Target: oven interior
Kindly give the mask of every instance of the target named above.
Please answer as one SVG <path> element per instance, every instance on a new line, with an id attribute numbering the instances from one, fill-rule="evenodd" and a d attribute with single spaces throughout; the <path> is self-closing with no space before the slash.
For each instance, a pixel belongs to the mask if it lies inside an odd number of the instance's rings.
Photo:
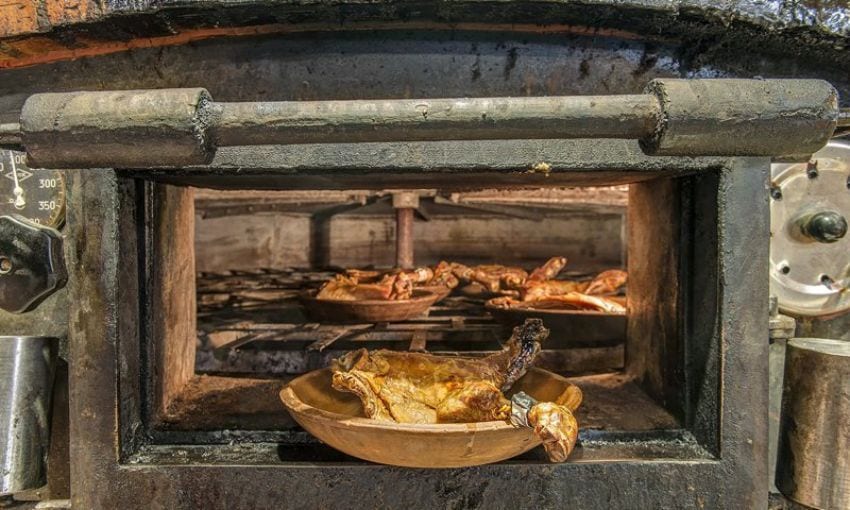
<path id="1" fill-rule="evenodd" d="M 414 266 L 434 265 L 443 260 L 472 264 L 500 264 L 533 269 L 553 256 L 565 256 L 569 262 L 558 278 L 587 279 L 604 269 L 628 269 L 628 315 L 619 321 L 572 328 L 569 324 L 553 329 L 535 365 L 569 377 L 586 395 L 577 416 L 582 430 L 575 459 L 648 458 L 711 458 L 716 455 L 717 417 L 703 411 L 717 406 L 704 401 L 716 398 L 716 352 L 701 344 L 689 315 L 692 300 L 711 298 L 714 243 L 696 253 L 691 247 L 695 238 L 711 238 L 714 222 L 709 218 L 694 218 L 694 207 L 715 208 L 716 172 L 694 176 L 663 178 L 606 186 L 487 189 L 346 190 L 206 189 L 200 179 L 191 186 L 136 180 L 141 198 L 143 281 L 146 290 L 143 357 L 148 364 L 147 421 L 153 435 L 166 443 L 193 433 L 191 442 L 261 441 L 277 443 L 277 460 L 284 462 L 360 462 L 320 444 L 297 426 L 277 396 L 288 380 L 323 366 L 345 352 L 359 347 L 417 351 L 456 356 L 480 356 L 500 349 L 512 329 L 487 313 L 481 287 L 462 285 L 425 315 L 404 321 L 372 324 L 338 324 L 312 321 L 299 305 L 299 293 L 315 287 L 346 268 L 388 268 L 394 266 L 396 225 L 392 195 L 404 190 L 420 197 L 413 221 Z M 541 448 L 511 462 L 546 462 Z M 691 281 L 685 281 L 686 268 L 697 265 Z"/>

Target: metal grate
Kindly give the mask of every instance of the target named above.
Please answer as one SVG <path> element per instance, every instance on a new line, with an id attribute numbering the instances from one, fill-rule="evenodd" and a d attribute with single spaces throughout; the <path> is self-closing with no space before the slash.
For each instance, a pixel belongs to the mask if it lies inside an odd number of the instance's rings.
<path id="1" fill-rule="evenodd" d="M 402 350 L 449 355 L 478 356 L 501 349 L 501 340 L 508 338 L 510 329 L 494 321 L 484 308 L 482 299 L 450 296 L 432 307 L 426 315 L 400 322 L 363 324 L 322 324 L 310 321 L 303 313 L 297 297 L 303 289 L 317 287 L 332 276 L 333 272 L 290 269 L 260 269 L 249 271 L 230 271 L 223 273 L 202 273 L 197 278 L 198 300 L 197 322 L 199 342 L 195 370 L 200 373 L 260 377 L 276 377 L 299 374 L 328 365 L 330 361 L 351 350 L 359 348 Z M 538 364 L 562 373 L 612 370 L 622 366 L 623 345 L 569 349 L 549 344 L 541 353 Z"/>

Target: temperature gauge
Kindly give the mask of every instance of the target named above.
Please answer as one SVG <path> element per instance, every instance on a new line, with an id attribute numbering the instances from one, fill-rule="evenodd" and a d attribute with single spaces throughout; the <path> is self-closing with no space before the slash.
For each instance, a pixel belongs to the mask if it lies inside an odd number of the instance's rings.
<path id="1" fill-rule="evenodd" d="M 25 153 L 0 149 L 0 216 L 16 214 L 36 223 L 58 229 L 63 225 L 65 217 L 65 184 L 62 172 L 57 170 L 31 169 L 27 167 Z"/>

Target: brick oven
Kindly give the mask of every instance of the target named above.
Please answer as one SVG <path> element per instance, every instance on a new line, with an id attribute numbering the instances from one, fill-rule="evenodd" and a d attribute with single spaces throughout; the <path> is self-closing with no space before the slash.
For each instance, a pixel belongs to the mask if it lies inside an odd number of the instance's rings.
<path id="1" fill-rule="evenodd" d="M 0 335 L 55 338 L 57 351 L 44 469 L 37 486 L 3 496 L 11 508 L 433 508 L 577 507 L 582 508 L 763 508 L 768 502 L 768 291 L 770 162 L 802 160 L 847 129 L 848 61 L 839 58 L 850 31 L 833 6 L 634 2 L 387 3 L 199 2 L 18 2 L 0 7 L 0 142 L 11 158 L 10 208 L 29 198 L 37 223 L 28 231 L 41 251 L 0 244 L 12 275 L 23 265 L 40 281 L 1 279 Z M 453 295 L 413 320 L 355 325 L 309 319 L 300 307 L 297 295 L 345 269 L 435 264 L 441 260 L 534 267 L 556 254 L 569 258 L 568 276 L 580 279 L 610 267 L 629 271 L 627 314 L 621 320 L 553 335 L 540 354 L 539 365 L 574 380 L 585 393 L 578 447 L 567 462 L 551 465 L 539 448 L 507 461 L 472 468 L 412 469 L 368 463 L 328 447 L 296 425 L 277 397 L 284 384 L 358 346 L 477 357 L 500 349 L 507 330 L 473 294 Z M 25 228 L 8 218 L 4 233 Z"/>

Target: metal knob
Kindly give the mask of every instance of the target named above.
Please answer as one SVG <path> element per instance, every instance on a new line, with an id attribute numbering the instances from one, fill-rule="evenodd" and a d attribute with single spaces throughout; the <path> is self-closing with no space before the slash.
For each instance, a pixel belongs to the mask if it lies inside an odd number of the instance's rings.
<path id="1" fill-rule="evenodd" d="M 816 241 L 823 243 L 833 243 L 838 241 L 846 235 L 848 228 L 847 220 L 840 213 L 833 211 L 823 211 L 806 218 L 802 224 L 802 232 L 808 237 Z"/>
<path id="2" fill-rule="evenodd" d="M 68 279 L 64 261 L 62 237 L 57 230 L 36 224 L 18 216 L 0 216 L 0 309 L 15 313 L 22 313 L 32 309 L 54 292 L 63 286 Z"/>

